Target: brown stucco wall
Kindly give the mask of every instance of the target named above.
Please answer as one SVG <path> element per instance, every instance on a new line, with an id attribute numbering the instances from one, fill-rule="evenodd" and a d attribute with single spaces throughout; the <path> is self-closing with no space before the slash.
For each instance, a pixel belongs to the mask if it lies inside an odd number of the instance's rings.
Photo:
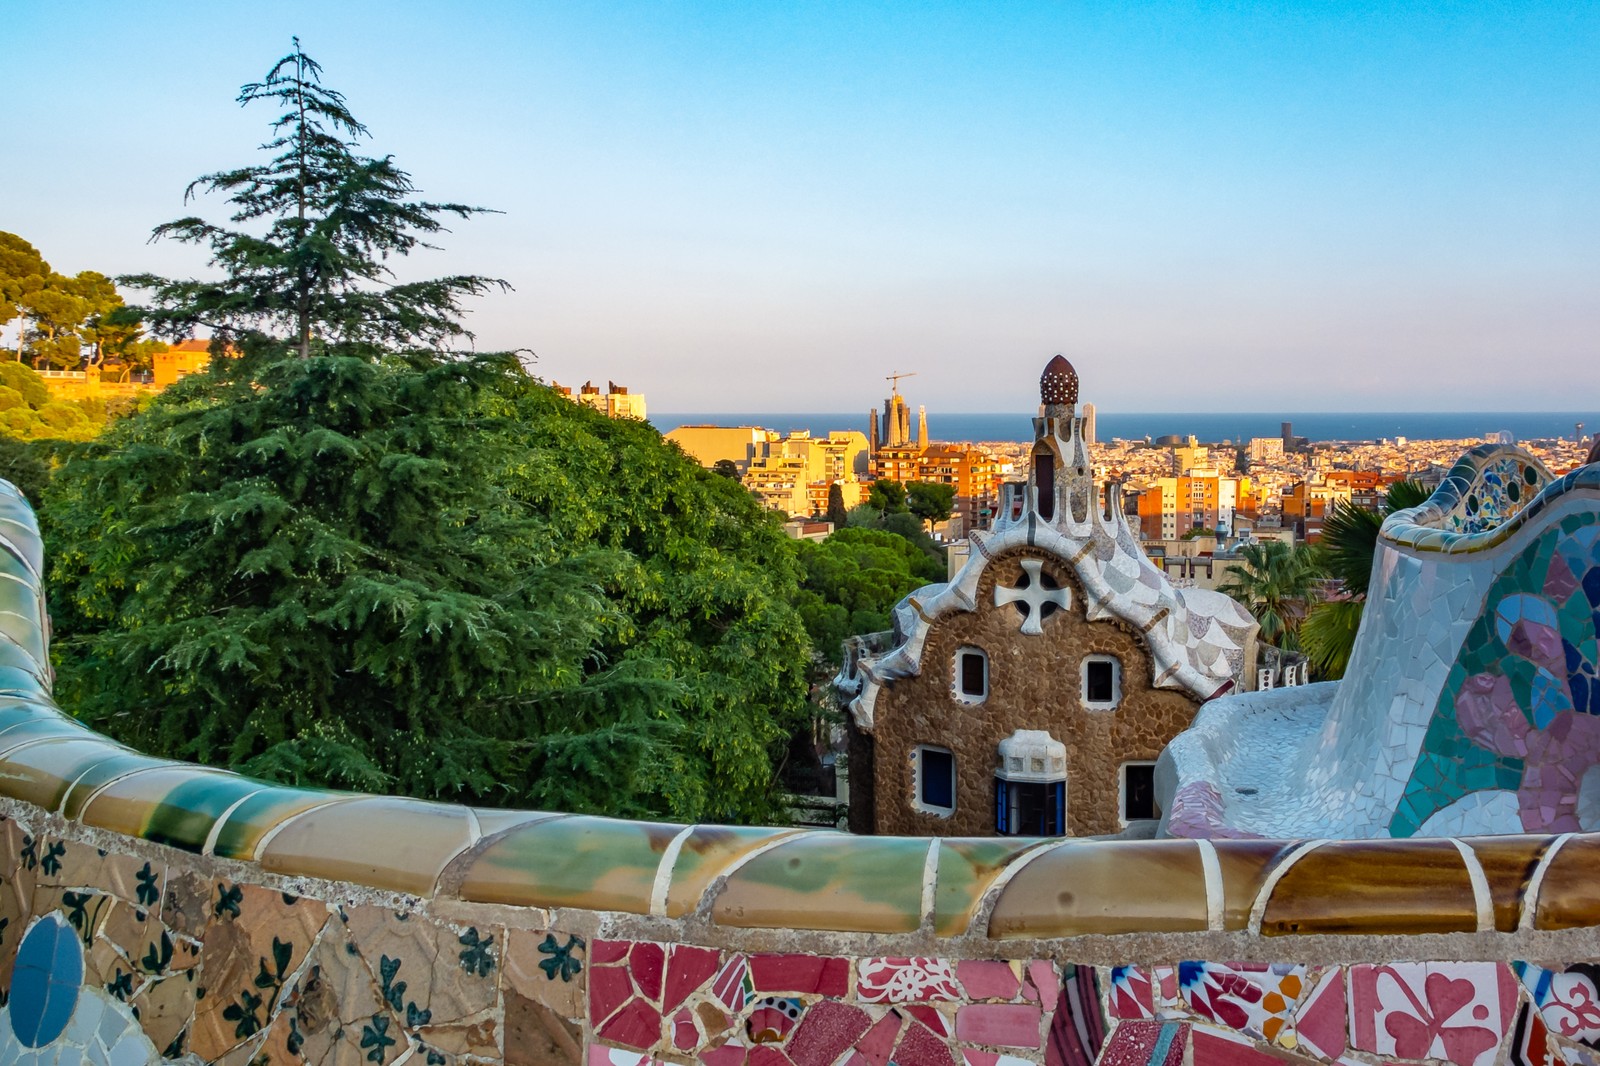
<path id="1" fill-rule="evenodd" d="M 1150 658 L 1140 637 L 1118 622 L 1087 620 L 1082 588 L 1068 566 L 1037 551 L 1002 554 L 989 565 L 976 588 L 977 611 L 948 614 L 930 626 L 919 676 L 897 680 L 878 694 L 871 758 L 873 772 L 873 828 L 880 834 L 949 835 L 993 835 L 995 814 L 992 784 L 999 742 L 1019 729 L 1044 729 L 1068 750 L 1067 823 L 1073 836 L 1118 832 L 1119 766 L 1126 761 L 1154 760 L 1167 743 L 1191 721 L 1199 703 L 1183 691 L 1153 688 Z M 1021 617 L 1013 605 L 993 606 L 995 581 L 1014 587 L 1021 572 L 1019 561 L 1030 555 L 1045 559 L 1044 572 L 1071 592 L 1071 607 L 1044 620 L 1042 636 L 1020 635 Z M 948 818 L 919 811 L 912 806 L 912 753 L 918 744 L 936 744 L 955 753 L 957 782 L 956 810 Z M 1080 662 L 1093 652 L 1115 655 L 1122 664 L 1122 700 L 1114 711 L 1089 711 L 1080 704 Z M 989 659 L 989 695 L 982 704 L 962 703 L 954 697 L 954 654 L 967 644 L 984 649 Z M 859 777 L 851 788 L 866 790 Z"/>

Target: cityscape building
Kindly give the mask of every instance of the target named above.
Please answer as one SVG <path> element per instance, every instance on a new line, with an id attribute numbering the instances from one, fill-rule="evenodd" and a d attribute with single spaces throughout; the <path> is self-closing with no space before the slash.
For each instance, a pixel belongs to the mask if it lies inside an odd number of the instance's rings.
<path id="1" fill-rule="evenodd" d="M 627 388 L 608 381 L 606 390 L 602 392 L 592 381 L 586 381 L 575 394 L 571 388 L 552 383 L 552 387 L 562 394 L 609 417 L 644 420 L 648 417 L 645 396 L 641 393 L 631 393 Z"/>

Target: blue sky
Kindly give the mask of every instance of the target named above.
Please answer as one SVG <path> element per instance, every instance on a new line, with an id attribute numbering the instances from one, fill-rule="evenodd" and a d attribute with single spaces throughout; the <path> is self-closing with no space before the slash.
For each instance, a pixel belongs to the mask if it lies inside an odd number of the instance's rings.
<path id="1" fill-rule="evenodd" d="M 367 151 L 394 154 L 430 197 L 473 201 L 505 212 L 460 225 L 407 274 L 472 271 L 506 278 L 517 291 L 478 302 L 471 321 L 481 347 L 531 347 L 546 375 L 566 383 L 612 379 L 646 393 L 654 411 L 862 411 L 881 399 L 891 370 L 918 371 L 902 390 L 931 410 L 1024 411 L 1036 402 L 1037 370 L 1057 350 L 1079 366 L 1086 399 L 1117 410 L 1564 410 L 1600 385 L 1600 4 L 1568 4 L 520 3 L 17 3 L 9 5 L 0 83 L 9 115 L 0 225 L 28 237 L 59 270 L 201 272 L 199 251 L 145 243 L 150 227 L 183 213 L 182 188 L 199 173 L 249 162 L 270 114 L 233 103 L 239 83 L 260 77 L 296 32 L 373 134 Z"/>

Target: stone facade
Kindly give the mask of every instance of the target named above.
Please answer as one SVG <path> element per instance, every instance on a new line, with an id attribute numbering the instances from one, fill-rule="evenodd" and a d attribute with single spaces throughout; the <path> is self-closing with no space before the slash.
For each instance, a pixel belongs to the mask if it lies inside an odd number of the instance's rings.
<path id="1" fill-rule="evenodd" d="M 1068 753 L 1067 808 L 1070 835 L 1114 834 L 1124 827 L 1119 817 L 1120 766 L 1128 761 L 1153 762 L 1167 742 L 1190 723 L 1199 701 L 1184 691 L 1154 688 L 1149 653 L 1140 637 L 1119 621 L 1087 619 L 1083 588 L 1069 568 L 1037 551 L 1008 552 L 992 561 L 978 583 L 976 611 L 952 615 L 931 631 L 923 652 L 923 673 L 899 681 L 879 701 L 878 725 L 872 736 L 875 769 L 873 833 L 918 835 L 980 835 L 995 832 L 996 803 L 993 784 L 998 743 L 1018 729 L 1040 729 L 1066 744 Z M 1044 573 L 1069 592 L 1070 606 L 1043 620 L 1040 637 L 1020 637 L 1020 617 L 1010 604 L 994 606 L 994 587 L 1017 585 L 1023 558 L 1044 559 Z M 912 758 L 918 743 L 948 747 L 956 757 L 957 809 L 947 817 L 918 810 L 912 804 Z M 1089 710 L 1081 700 L 1081 662 L 1090 654 L 1112 655 L 1121 666 L 1121 699 L 1114 710 Z M 989 693 L 982 703 L 969 703 L 956 695 L 955 663 L 958 649 L 982 648 L 989 661 Z"/>
<path id="2" fill-rule="evenodd" d="M 1009 485 L 993 528 L 971 534 L 965 562 L 947 583 L 920 588 L 896 607 L 894 633 L 849 641 L 837 685 L 849 699 L 851 718 L 852 831 L 915 835 L 1093 835 L 1118 833 L 1135 820 L 1155 819 L 1152 764 L 1168 741 L 1189 725 L 1200 702 L 1221 693 L 1250 687 L 1255 675 L 1257 625 L 1241 605 L 1212 590 L 1178 590 L 1142 551 L 1124 515 L 1117 484 L 1097 484 L 1082 416 L 1077 413 L 1078 380 L 1071 365 L 1058 356 L 1045 368 L 1027 483 Z M 1000 743 L 1035 754 L 1001 758 Z"/>

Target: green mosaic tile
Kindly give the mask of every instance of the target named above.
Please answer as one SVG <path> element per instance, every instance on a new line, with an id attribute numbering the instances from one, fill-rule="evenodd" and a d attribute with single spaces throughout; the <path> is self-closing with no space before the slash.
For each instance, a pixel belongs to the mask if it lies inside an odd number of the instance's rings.
<path id="1" fill-rule="evenodd" d="M 8 753 L 25 744 L 52 737 L 69 738 L 91 737 L 95 735 L 70 718 L 57 717 L 31 716 L 0 733 L 0 763 Z"/>
<path id="2" fill-rule="evenodd" d="M 173 765 L 171 761 L 123 749 L 118 752 L 88 768 L 72 786 L 66 796 L 62 805 L 62 813 L 69 818 L 78 818 L 86 801 L 103 785 L 137 771 Z"/>
<path id="3" fill-rule="evenodd" d="M 452 874 L 460 877 L 458 894 L 462 900 L 513 905 L 578 907 L 648 914 L 655 878 L 668 845 L 685 826 L 585 816 L 551 815 L 545 820 L 519 827 L 478 847 L 458 864 Z"/>
<path id="4" fill-rule="evenodd" d="M 223 771 L 172 763 L 168 768 L 155 769 L 133 775 L 105 786 L 84 805 L 80 818 L 85 824 L 197 852 L 201 850 L 216 819 L 237 801 L 264 787 L 260 782 Z"/>
<path id="5" fill-rule="evenodd" d="M 254 859 L 262 839 L 271 831 L 290 818 L 323 804 L 356 798 L 346 793 L 330 791 L 281 787 L 267 787 L 251 795 L 228 814 L 217 831 L 212 853 L 222 857 L 245 860 Z"/>
<path id="6" fill-rule="evenodd" d="M 940 841 L 935 895 L 934 932 L 941 936 L 956 936 L 967 932 L 985 894 L 1010 863 L 1032 848 L 1039 846 L 1040 841 L 1026 838 L 993 839 L 946 839 Z"/>
<path id="7" fill-rule="evenodd" d="M 396 797 L 356 797 L 289 816 L 275 833 L 258 846 L 257 863 L 270 872 L 343 881 L 430 897 L 443 871 L 477 841 L 473 819 L 462 806 Z"/>
<path id="8" fill-rule="evenodd" d="M 886 933 L 915 931 L 921 923 L 922 877 L 931 840 L 926 838 L 858 837 L 832 832 L 804 833 L 757 856 L 731 874 L 713 907 L 713 920 L 719 925 L 743 928 L 787 928 Z"/>
<path id="9" fill-rule="evenodd" d="M 716 878 L 753 851 L 774 841 L 793 836 L 798 830 L 784 829 L 701 825 L 696 827 L 684 841 L 673 867 L 665 904 L 666 915 L 679 918 L 693 911 L 700 903 L 707 889 Z"/>
<path id="10" fill-rule="evenodd" d="M 76 737 L 49 740 L 22 747 L 13 754 L 0 760 L 0 778 L 6 795 L 35 805 L 49 811 L 57 811 L 73 782 L 84 772 L 99 764 L 126 754 L 128 750 L 102 737 L 81 735 Z"/>

